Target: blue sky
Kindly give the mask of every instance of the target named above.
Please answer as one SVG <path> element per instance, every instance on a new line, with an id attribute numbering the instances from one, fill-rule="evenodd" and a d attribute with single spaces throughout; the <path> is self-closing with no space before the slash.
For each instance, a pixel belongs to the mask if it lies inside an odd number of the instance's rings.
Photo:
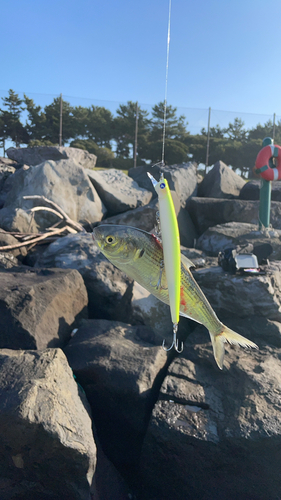
<path id="1" fill-rule="evenodd" d="M 51 102 L 54 95 L 62 94 L 67 97 L 89 98 L 99 101 L 125 102 L 131 100 L 144 104 L 153 105 L 164 99 L 165 91 L 166 52 L 169 0 L 7 0 L 1 3 L 1 64 L 0 97 L 10 88 L 18 92 L 25 92 L 39 104 Z M 274 112 L 281 116 L 280 82 L 281 76 L 280 52 L 281 40 L 281 0 L 234 0 L 172 0 L 170 53 L 168 87 L 168 103 L 181 108 L 190 108 L 222 110 L 237 112 L 258 114 L 271 116 Z M 202 111 L 203 122 L 207 114 Z M 85 105 L 80 99 L 79 104 Z"/>

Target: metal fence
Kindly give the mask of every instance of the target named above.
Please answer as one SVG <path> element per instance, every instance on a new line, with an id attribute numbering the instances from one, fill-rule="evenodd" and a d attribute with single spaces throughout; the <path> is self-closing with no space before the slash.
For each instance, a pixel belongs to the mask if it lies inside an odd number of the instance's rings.
<path id="1" fill-rule="evenodd" d="M 247 130 L 254 128 L 259 124 L 263 125 L 270 120 L 273 125 L 281 121 L 281 115 L 271 114 L 248 113 L 236 111 L 217 110 L 212 108 L 202 109 L 191 108 L 176 106 L 172 103 L 167 103 L 177 107 L 177 116 L 184 115 L 187 123 L 187 129 L 191 135 L 200 134 L 203 127 L 207 132 L 209 127 L 214 127 L 218 126 L 222 129 L 228 127 L 229 123 L 233 123 L 237 117 L 244 122 L 244 128 Z M 79 106 L 85 107 L 96 106 L 104 107 L 112 112 L 115 117 L 116 111 L 121 104 L 127 104 L 126 102 L 108 101 L 91 98 L 84 98 L 65 95 L 62 95 L 62 99 L 74 107 Z M 42 109 L 53 102 L 54 98 L 58 98 L 62 94 L 45 94 L 15 91 L 22 100 L 25 94 L 34 101 L 35 104 L 41 106 Z M 140 107 L 151 115 L 152 108 L 156 104 L 137 103 Z M 0 109 L 3 103 L 1 98 L 8 97 L 8 90 L 0 90 Z M 25 124 L 27 117 L 26 111 L 22 111 L 21 122 Z M 7 141 L 5 149 L 13 144 Z M 58 143 L 60 132 L 58 129 Z M 62 129 L 63 127 L 63 115 L 62 117 Z M 272 130 L 272 136 L 274 136 L 274 130 Z M 208 150 L 205 155 L 208 156 Z"/>

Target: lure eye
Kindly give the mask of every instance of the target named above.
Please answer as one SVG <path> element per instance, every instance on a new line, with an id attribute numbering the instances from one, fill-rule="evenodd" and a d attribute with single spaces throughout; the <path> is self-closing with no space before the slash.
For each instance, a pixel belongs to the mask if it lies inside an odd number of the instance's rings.
<path id="1" fill-rule="evenodd" d="M 110 235 L 106 237 L 106 241 L 108 244 L 112 244 L 114 240 L 114 237 Z"/>
<path id="2" fill-rule="evenodd" d="M 164 189 L 165 187 L 165 183 L 161 183 L 160 186 L 161 189 Z"/>

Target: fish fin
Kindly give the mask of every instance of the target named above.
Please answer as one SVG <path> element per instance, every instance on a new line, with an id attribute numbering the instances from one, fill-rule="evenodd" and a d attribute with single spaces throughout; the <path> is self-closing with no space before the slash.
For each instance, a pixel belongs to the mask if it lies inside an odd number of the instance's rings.
<path id="1" fill-rule="evenodd" d="M 182 265 L 188 269 L 192 267 L 196 267 L 192 261 L 182 254 L 181 255 L 181 259 Z"/>
<path id="2" fill-rule="evenodd" d="M 223 369 L 224 353 L 225 351 L 224 344 L 228 342 L 230 344 L 238 345 L 246 348 L 249 347 L 258 349 L 258 346 L 253 342 L 232 330 L 224 325 L 222 325 L 222 329 L 221 333 L 214 335 L 210 333 L 213 349 L 215 359 L 220 369 Z"/>

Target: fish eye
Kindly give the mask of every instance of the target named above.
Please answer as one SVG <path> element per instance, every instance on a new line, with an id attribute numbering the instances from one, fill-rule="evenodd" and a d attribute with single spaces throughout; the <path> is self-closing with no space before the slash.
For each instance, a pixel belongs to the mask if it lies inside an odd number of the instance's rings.
<path id="1" fill-rule="evenodd" d="M 106 237 L 106 242 L 109 244 L 113 243 L 114 239 L 114 237 L 110 235 Z"/>

